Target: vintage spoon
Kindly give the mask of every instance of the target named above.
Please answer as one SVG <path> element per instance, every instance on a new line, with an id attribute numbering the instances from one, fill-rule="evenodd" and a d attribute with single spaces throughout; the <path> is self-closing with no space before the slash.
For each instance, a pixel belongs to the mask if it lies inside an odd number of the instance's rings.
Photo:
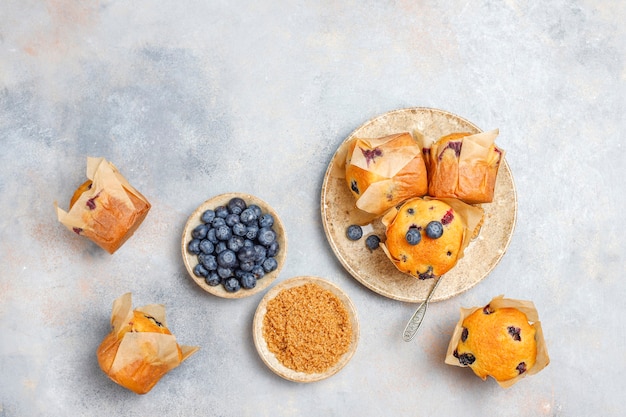
<path id="1" fill-rule="evenodd" d="M 403 332 L 403 337 L 404 341 L 408 342 L 412 340 L 415 336 L 422 322 L 427 310 L 428 304 L 440 282 L 444 276 L 440 276 L 435 283 L 433 287 L 427 297 L 420 305 L 415 312 L 407 324 Z"/>

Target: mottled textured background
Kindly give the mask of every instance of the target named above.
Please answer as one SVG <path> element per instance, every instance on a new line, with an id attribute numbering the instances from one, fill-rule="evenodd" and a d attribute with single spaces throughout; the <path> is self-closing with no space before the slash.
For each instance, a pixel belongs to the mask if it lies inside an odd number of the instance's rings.
<path id="1" fill-rule="evenodd" d="M 625 415 L 621 389 L 626 368 L 624 249 L 625 163 L 623 142 L 626 89 L 626 3 L 621 1 L 559 0 L 545 2 L 507 1 L 238 1 L 2 0 L 0 10 L 0 416 L 209 415 L 221 416 L 382 415 L 534 416 Z M 518 223 L 507 254 L 491 274 L 477 286 L 455 298 L 432 305 L 415 341 L 403 343 L 400 332 L 417 305 L 387 299 L 365 288 L 344 271 L 328 245 L 319 213 L 320 190 L 325 170 L 337 146 L 361 123 L 388 110 L 418 106 L 449 110 L 485 129 L 500 128 L 499 144 L 506 150 L 519 197 Z M 277 377 L 260 361 L 251 339 L 252 318 L 261 295 L 238 300 L 221 299 L 204 293 L 187 275 L 180 257 L 180 235 L 188 215 L 208 197 L 230 191 L 250 192 L 266 200 L 281 214 L 289 239 L 289 255 L 278 281 L 300 275 L 323 276 L 344 288 L 358 309 L 362 332 L 358 350 L 349 365 L 332 378 L 312 384 L 296 384 Z M 461 307 L 481 305 L 497 295 L 533 300 L 539 310 L 552 362 L 540 373 L 505 391 L 491 380 L 483 382 L 468 370 L 443 364 L 445 350 Z M 136 304 L 165 303 L 169 324 L 181 343 L 202 346 L 198 353 L 165 377 L 149 394 L 140 397 L 112 383 L 98 368 L 94 352 L 107 331 L 112 300 L 130 290 Z M 71 193 L 83 181 L 86 156 L 106 156 L 154 205 L 141 229 L 113 257 L 66 229 L 55 219 L 54 200 L 66 209 Z"/>

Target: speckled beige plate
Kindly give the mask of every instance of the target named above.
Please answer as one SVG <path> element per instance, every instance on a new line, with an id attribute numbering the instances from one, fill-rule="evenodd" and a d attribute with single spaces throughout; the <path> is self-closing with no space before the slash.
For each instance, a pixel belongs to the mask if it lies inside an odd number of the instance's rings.
<path id="1" fill-rule="evenodd" d="M 434 283 L 433 280 L 420 280 L 398 271 L 382 250 L 369 251 L 365 245 L 365 236 L 373 233 L 383 237 L 385 229 L 379 220 L 364 228 L 364 238 L 355 242 L 347 239 L 346 230 L 349 222 L 347 213 L 354 207 L 354 199 L 343 179 L 336 178 L 332 173 L 337 156 L 336 152 L 326 172 L 321 193 L 321 213 L 326 236 L 334 253 L 345 268 L 354 278 L 373 291 L 390 298 L 408 302 L 423 302 Z M 517 197 L 509 165 L 503 160 L 498 172 L 493 203 L 481 204 L 485 213 L 485 219 L 479 235 L 466 247 L 464 257 L 445 275 L 431 301 L 440 301 L 448 299 L 470 289 L 486 277 L 501 259 L 507 249 L 515 226 L 517 211 Z M 420 130 L 424 135 L 437 139 L 443 135 L 457 131 L 482 132 L 479 128 L 467 120 L 445 111 L 429 108 L 409 108 L 389 112 L 370 120 L 355 130 L 343 143 L 355 137 L 378 137 L 398 132 Z"/>
<path id="2" fill-rule="evenodd" d="M 191 278 L 204 290 L 214 295 L 225 298 L 241 298 L 253 295 L 265 289 L 277 278 L 284 263 L 287 251 L 287 242 L 284 227 L 278 215 L 272 207 L 264 201 L 259 198 L 252 195 L 239 193 L 226 193 L 214 197 L 204 202 L 195 210 L 186 223 L 182 236 L 181 247 L 183 260 L 186 268 Z M 276 233 L 276 238 L 279 244 L 280 250 L 275 258 L 278 264 L 277 269 L 267 274 L 262 278 L 258 280 L 256 286 L 252 289 L 242 289 L 233 293 L 226 291 L 222 285 L 214 286 L 208 285 L 204 279 L 196 276 L 193 272 L 194 267 L 198 264 L 198 260 L 195 255 L 188 253 L 187 248 L 188 243 L 192 240 L 191 233 L 195 227 L 202 223 L 201 218 L 202 213 L 208 209 L 213 209 L 221 205 L 226 205 L 233 197 L 241 197 L 248 205 L 253 204 L 258 205 L 264 213 L 270 213 L 274 218 L 274 224 L 273 229 Z"/>
<path id="3" fill-rule="evenodd" d="M 337 373 L 350 361 L 356 350 L 359 338 L 359 325 L 355 307 L 347 295 L 337 286 L 322 278 L 310 276 L 301 276 L 288 279 L 275 286 L 269 290 L 258 305 L 253 321 L 253 338 L 255 346 L 263 362 L 276 374 L 290 381 L 308 383 L 323 380 Z M 263 335 L 263 320 L 267 310 L 267 304 L 283 290 L 304 285 L 308 283 L 313 283 L 333 293 L 343 304 L 349 315 L 352 328 L 352 337 L 349 349 L 336 364 L 323 373 L 315 373 L 309 374 L 295 371 L 283 365 L 269 349 Z"/>

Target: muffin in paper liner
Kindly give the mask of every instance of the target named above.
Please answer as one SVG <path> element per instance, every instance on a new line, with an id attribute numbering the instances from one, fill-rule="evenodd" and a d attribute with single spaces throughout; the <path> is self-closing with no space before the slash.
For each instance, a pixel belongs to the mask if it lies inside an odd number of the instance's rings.
<path id="1" fill-rule="evenodd" d="M 400 132 L 376 138 L 354 138 L 343 145 L 339 150 L 340 154 L 338 167 L 335 172 L 337 177 L 344 178 L 349 189 L 355 199 L 355 208 L 359 210 L 363 219 L 356 222 L 363 224 L 381 216 L 389 209 L 412 197 L 425 195 L 428 190 L 427 172 L 421 149 L 411 134 L 407 132 Z"/>
<path id="2" fill-rule="evenodd" d="M 381 247 L 386 255 L 398 270 L 420 279 L 432 278 L 440 276 L 451 269 L 464 256 L 464 251 L 474 237 L 478 234 L 484 218 L 484 212 L 482 208 L 467 204 L 457 199 L 448 198 L 436 199 L 427 196 L 409 199 L 400 205 L 389 210 L 382 218 L 382 222 L 386 229 L 386 240 L 381 243 Z M 447 222 L 441 218 L 428 217 L 411 219 L 402 217 L 405 207 L 410 209 L 423 201 L 437 201 L 445 204 L 438 204 L 434 212 L 415 210 L 416 215 L 435 216 L 437 210 L 444 206 L 448 213 L 438 213 L 444 217 L 448 217 L 451 213 L 454 219 Z M 430 220 L 439 220 L 443 225 L 444 229 L 454 226 L 439 239 L 427 238 L 424 229 Z M 408 229 L 394 226 L 396 222 L 407 223 L 407 227 L 418 227 L 422 236 L 420 243 L 413 245 L 406 242 L 405 235 Z M 394 237 L 389 234 L 400 233 Z"/>
<path id="3" fill-rule="evenodd" d="M 502 309 L 513 309 L 517 310 L 525 315 L 529 324 L 534 330 L 534 338 L 536 342 L 536 355 L 534 365 L 529 368 L 524 370 L 516 376 L 512 378 L 503 380 L 499 380 L 491 375 L 486 375 L 492 377 L 502 388 L 509 388 L 523 378 L 536 374 L 546 367 L 550 361 L 541 325 L 538 314 L 533 302 L 524 300 L 509 299 L 503 298 L 503 294 L 495 297 L 486 306 L 460 309 L 460 318 L 456 325 L 449 343 L 445 359 L 446 364 L 462 367 L 468 367 L 468 364 L 462 364 L 460 359 L 456 351 L 463 337 L 467 340 L 468 336 L 464 331 L 463 321 L 476 311 L 481 310 L 496 311 Z M 509 333 L 514 337 L 520 337 L 513 332 L 509 328 Z M 478 372 L 473 369 L 475 374 L 485 380 L 487 376 L 481 377 Z M 492 352 L 496 356 L 498 356 L 497 350 Z M 498 349 L 496 344 L 494 349 Z"/>
<path id="4" fill-rule="evenodd" d="M 457 198 L 469 204 L 488 203 L 493 201 L 496 178 L 500 164 L 506 152 L 494 144 L 499 132 L 498 128 L 490 131 L 473 134 L 466 132 L 457 132 L 446 135 L 435 141 L 429 140 L 424 135 L 413 132 L 423 152 L 428 175 L 428 195 L 437 198 Z"/>
<path id="5" fill-rule="evenodd" d="M 103 340 L 97 350 L 97 358 L 101 369 L 112 380 L 118 384 L 138 394 L 145 394 L 150 391 L 165 374 L 179 365 L 200 348 L 196 346 L 185 346 L 177 344 L 176 337 L 168 330 L 165 315 L 165 307 L 160 304 L 152 304 L 132 309 L 132 298 L 131 293 L 127 293 L 114 300 L 111 316 L 111 331 Z"/>
<path id="6" fill-rule="evenodd" d="M 70 207 L 68 213 L 55 204 L 58 220 L 71 231 L 79 235 L 86 237 L 111 254 L 118 250 L 133 234 L 146 217 L 151 206 L 147 199 L 133 187 L 129 183 L 121 174 L 115 166 L 103 158 L 88 157 L 86 174 L 88 179 L 75 192 L 70 202 Z"/>

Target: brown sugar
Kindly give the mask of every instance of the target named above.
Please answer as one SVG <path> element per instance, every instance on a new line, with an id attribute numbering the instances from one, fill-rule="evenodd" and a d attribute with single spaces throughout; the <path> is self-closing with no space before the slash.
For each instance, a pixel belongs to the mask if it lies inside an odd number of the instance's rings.
<path id="1" fill-rule="evenodd" d="M 283 365 L 295 371 L 307 373 L 320 373 L 326 371 L 338 362 L 342 355 L 348 351 L 352 336 L 352 327 L 348 313 L 342 302 L 331 292 L 316 284 L 309 283 L 283 290 L 267 304 L 267 311 L 263 320 L 263 334 L 269 349 Z"/>

